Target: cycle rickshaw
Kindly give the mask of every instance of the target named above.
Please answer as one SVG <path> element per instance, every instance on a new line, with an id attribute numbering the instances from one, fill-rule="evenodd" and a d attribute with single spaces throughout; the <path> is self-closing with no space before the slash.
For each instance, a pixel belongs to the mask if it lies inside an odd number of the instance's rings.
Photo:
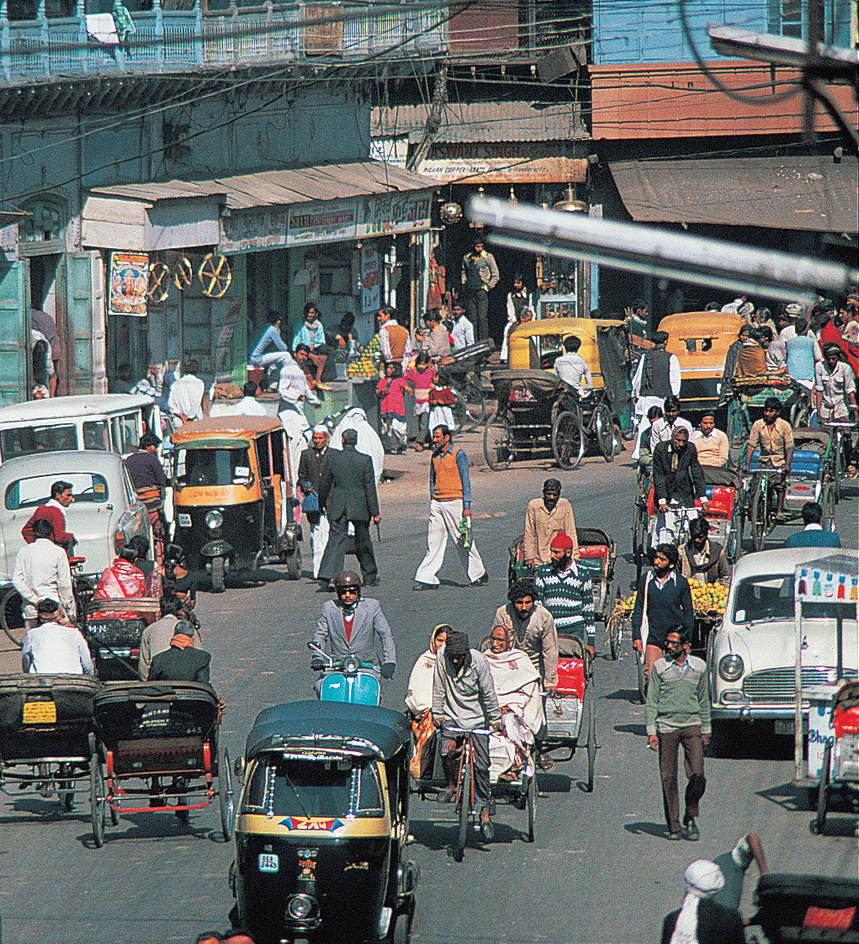
<path id="1" fill-rule="evenodd" d="M 219 700 L 208 684 L 173 681 L 153 682 L 109 682 L 104 685 L 93 700 L 93 713 L 100 752 L 93 758 L 91 775 L 94 841 L 99 848 L 104 843 L 107 812 L 116 826 L 120 813 L 173 812 L 183 824 L 188 822 L 190 811 L 202 809 L 219 800 L 222 833 L 227 842 L 232 837 L 234 822 L 234 804 L 231 767 L 228 750 L 218 759 Z"/>
<path id="2" fill-rule="evenodd" d="M 747 439 L 754 421 L 762 416 L 765 402 L 771 396 L 781 401 L 783 414 L 792 410 L 799 401 L 803 389 L 786 374 L 768 374 L 759 376 L 743 377 L 735 377 L 730 380 L 731 393 L 728 403 L 727 430 L 728 439 L 732 445 L 738 445 Z"/>
<path id="3" fill-rule="evenodd" d="M 495 347 L 493 339 L 486 339 L 451 353 L 441 358 L 437 367 L 445 372 L 450 379 L 450 385 L 457 399 L 451 407 L 456 426 L 455 432 L 475 430 L 486 418 L 486 407 L 482 376 L 482 371 L 487 365 Z"/>
<path id="4" fill-rule="evenodd" d="M 816 819 L 812 829 L 819 834 L 823 834 L 831 794 L 838 793 L 850 802 L 854 812 L 859 812 L 859 681 L 854 680 L 842 685 L 834 697 L 831 712 L 833 739 L 827 742 L 824 750 L 818 789 Z"/>
<path id="5" fill-rule="evenodd" d="M 93 700 L 102 683 L 90 676 L 76 675 L 18 674 L 0 678 L 0 789 L 8 796 L 22 796 L 21 791 L 37 793 L 44 797 L 57 796 L 65 812 L 72 811 L 76 794 L 91 792 L 91 779 L 98 767 L 93 715 Z"/>

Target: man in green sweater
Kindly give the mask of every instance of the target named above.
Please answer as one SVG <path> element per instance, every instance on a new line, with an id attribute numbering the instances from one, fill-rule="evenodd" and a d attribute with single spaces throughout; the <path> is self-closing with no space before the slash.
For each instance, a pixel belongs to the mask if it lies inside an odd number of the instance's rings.
<path id="1" fill-rule="evenodd" d="M 658 750 L 663 799 L 669 839 L 676 840 L 683 838 L 693 841 L 700 839 L 696 821 L 699 811 L 699 801 L 705 790 L 703 750 L 709 744 L 711 729 L 710 699 L 706 663 L 690 654 L 691 646 L 687 632 L 681 628 L 667 633 L 664 649 L 666 654 L 653 665 L 648 688 L 646 711 L 646 726 L 649 749 Z M 684 749 L 684 764 L 688 780 L 685 795 L 685 813 L 682 825 L 680 821 L 677 764 L 680 744 Z"/>

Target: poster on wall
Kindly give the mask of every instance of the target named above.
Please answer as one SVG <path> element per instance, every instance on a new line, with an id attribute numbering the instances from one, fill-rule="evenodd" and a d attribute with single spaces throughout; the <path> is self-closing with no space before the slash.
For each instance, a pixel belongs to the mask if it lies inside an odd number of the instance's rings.
<path id="1" fill-rule="evenodd" d="M 126 315 L 143 317 L 147 315 L 148 258 L 146 254 L 126 252 L 112 252 L 111 256 L 110 277 L 109 315 Z"/>
<path id="2" fill-rule="evenodd" d="M 363 245 L 361 251 L 361 304 L 362 314 L 375 316 L 381 306 L 380 297 L 380 285 L 379 254 L 372 245 Z"/>

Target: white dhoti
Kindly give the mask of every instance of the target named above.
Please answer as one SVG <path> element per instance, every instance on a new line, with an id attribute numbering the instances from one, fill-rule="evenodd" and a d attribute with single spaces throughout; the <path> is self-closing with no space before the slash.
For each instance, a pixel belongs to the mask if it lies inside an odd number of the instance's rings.
<path id="1" fill-rule="evenodd" d="M 320 566 L 325 549 L 327 545 L 329 534 L 329 524 L 326 514 L 321 514 L 319 521 L 315 524 L 309 524 L 309 532 L 312 560 L 312 573 L 313 579 L 318 579 Z"/>
<path id="2" fill-rule="evenodd" d="M 453 541 L 470 582 L 482 577 L 486 570 L 473 539 L 468 550 L 463 549 L 458 543 L 459 533 L 459 524 L 462 518 L 463 506 L 462 500 L 458 499 L 441 502 L 433 499 L 430 503 L 430 516 L 428 528 L 428 550 L 415 575 L 415 580 L 421 583 L 439 585 L 437 573 L 442 566 L 449 536 Z"/>

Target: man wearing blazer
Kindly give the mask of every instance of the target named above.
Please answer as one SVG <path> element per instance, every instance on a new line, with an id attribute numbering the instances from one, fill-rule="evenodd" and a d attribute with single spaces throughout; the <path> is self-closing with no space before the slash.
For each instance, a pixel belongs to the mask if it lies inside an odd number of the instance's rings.
<path id="1" fill-rule="evenodd" d="M 378 571 L 369 530 L 370 518 L 378 524 L 380 517 L 373 465 L 370 457 L 357 451 L 357 430 L 347 429 L 342 434 L 342 451 L 332 450 L 322 475 L 319 491 L 320 508 L 326 511 L 330 529 L 328 542 L 319 569 L 319 578 L 321 587 L 334 590 L 334 577 L 343 570 L 348 537 L 348 524 L 352 523 L 355 534 L 355 547 L 362 574 L 364 586 L 375 586 L 379 584 Z"/>
<path id="2" fill-rule="evenodd" d="M 374 666 L 374 674 L 389 679 L 393 677 L 396 666 L 396 653 L 394 640 L 388 623 L 377 599 L 361 599 L 361 582 L 356 572 L 346 571 L 338 574 L 334 581 L 338 599 L 324 602 L 312 642 L 336 660 L 341 660 L 350 654 Z M 311 667 L 316 670 L 323 668 L 322 660 L 315 656 L 311 662 Z"/>
<path id="3" fill-rule="evenodd" d="M 194 627 L 189 621 L 181 620 L 176 623 L 173 636 L 170 641 L 170 648 L 155 655 L 152 659 L 148 674 L 148 681 L 169 680 L 209 683 L 211 654 L 206 651 L 194 648 Z"/>

